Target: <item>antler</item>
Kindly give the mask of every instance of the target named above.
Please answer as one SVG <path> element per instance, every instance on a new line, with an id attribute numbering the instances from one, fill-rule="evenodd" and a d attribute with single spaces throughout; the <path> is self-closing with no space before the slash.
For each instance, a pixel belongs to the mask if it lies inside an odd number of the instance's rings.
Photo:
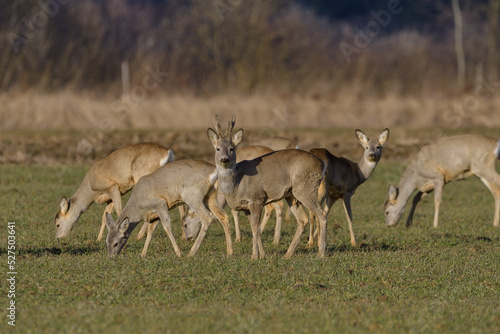
<path id="1" fill-rule="evenodd" d="M 225 132 L 223 132 L 222 128 L 218 119 L 218 118 L 217 114 L 214 114 L 213 122 L 214 126 L 216 132 L 219 137 L 229 138 L 230 137 L 236 121 L 236 117 L 233 113 L 232 117 L 231 121 L 228 121 L 228 126 Z"/>
<path id="2" fill-rule="evenodd" d="M 214 127 L 216 132 L 219 137 L 221 137 L 223 133 L 217 114 L 214 114 L 213 121 Z"/>
<path id="3" fill-rule="evenodd" d="M 236 119 L 235 115 L 233 113 L 231 121 L 228 121 L 228 125 L 227 130 L 225 135 L 226 137 L 230 137 L 232 131 L 234 127 Z"/>

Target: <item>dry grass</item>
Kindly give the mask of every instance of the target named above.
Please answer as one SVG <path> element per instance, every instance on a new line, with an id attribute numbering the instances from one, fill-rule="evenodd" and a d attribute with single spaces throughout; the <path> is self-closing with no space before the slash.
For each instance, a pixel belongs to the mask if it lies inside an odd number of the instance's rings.
<path id="1" fill-rule="evenodd" d="M 95 129 L 103 131 L 109 130 L 144 129 L 203 129 L 210 125 L 212 116 L 216 113 L 225 118 L 234 113 L 238 118 L 238 125 L 250 129 L 329 128 L 373 128 L 388 127 L 423 128 L 427 127 L 454 128 L 466 126 L 500 127 L 500 119 L 494 113 L 500 106 L 500 97 L 493 95 L 488 99 L 481 100 L 473 93 L 455 98 L 429 97 L 404 97 L 394 94 L 389 94 L 378 98 L 364 92 L 345 91 L 330 95 L 320 93 L 307 95 L 285 95 L 266 93 L 248 95 L 233 93 L 203 97 L 177 94 L 139 98 L 132 96 L 127 100 L 122 100 L 108 96 L 97 97 L 91 94 L 78 94 L 68 91 L 63 91 L 50 94 L 28 93 L 0 93 L 0 129 L 5 130 L 21 129 L 34 130 L 84 130 Z"/>

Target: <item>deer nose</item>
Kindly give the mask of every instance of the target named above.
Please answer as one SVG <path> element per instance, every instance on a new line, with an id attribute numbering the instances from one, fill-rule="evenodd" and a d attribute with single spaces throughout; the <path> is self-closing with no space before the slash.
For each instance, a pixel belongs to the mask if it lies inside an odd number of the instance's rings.
<path id="1" fill-rule="evenodd" d="M 369 153 L 368 157 L 369 156 L 371 158 L 375 158 L 376 157 L 375 153 Z"/>
<path id="2" fill-rule="evenodd" d="M 223 158 L 221 158 L 220 161 L 221 163 L 226 164 L 230 162 L 229 158 L 225 157 Z"/>

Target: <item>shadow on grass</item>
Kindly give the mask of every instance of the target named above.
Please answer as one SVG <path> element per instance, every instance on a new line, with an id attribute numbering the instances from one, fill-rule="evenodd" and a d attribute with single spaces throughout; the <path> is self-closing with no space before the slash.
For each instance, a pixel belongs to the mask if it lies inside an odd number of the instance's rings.
<path id="1" fill-rule="evenodd" d="M 40 257 L 46 255 L 57 255 L 68 254 L 77 256 L 82 255 L 92 254 L 101 251 L 101 247 L 91 246 L 85 246 L 81 247 L 56 247 L 48 248 L 49 247 L 42 248 L 21 248 L 16 251 L 18 256 L 28 255 Z"/>
<path id="2" fill-rule="evenodd" d="M 400 246 L 383 242 L 380 243 L 361 243 L 356 247 L 354 247 L 349 244 L 336 245 L 334 244 L 328 244 L 326 248 L 325 255 L 328 256 L 334 255 L 336 253 L 359 252 L 357 253 L 372 252 L 378 252 L 382 251 L 387 252 L 394 252 L 399 251 L 405 249 Z M 294 254 L 316 254 L 318 251 L 317 244 L 311 248 L 306 246 L 302 247 L 297 247 Z M 283 255 L 285 254 L 286 250 L 284 250 Z"/>
<path id="3" fill-rule="evenodd" d="M 448 242 L 454 244 L 452 245 L 461 244 L 474 243 L 479 241 L 482 242 L 500 242 L 500 237 L 496 237 L 492 238 L 484 236 L 470 235 L 457 234 L 451 233 L 432 233 L 432 239 L 437 240 Z"/>

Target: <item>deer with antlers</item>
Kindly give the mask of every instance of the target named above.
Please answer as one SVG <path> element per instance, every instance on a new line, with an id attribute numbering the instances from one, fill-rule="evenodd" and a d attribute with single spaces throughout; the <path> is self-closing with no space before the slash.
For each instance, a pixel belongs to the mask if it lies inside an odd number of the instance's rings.
<path id="1" fill-rule="evenodd" d="M 326 164 L 321 160 L 307 152 L 294 149 L 276 151 L 252 160 L 246 160 L 236 163 L 236 147 L 243 139 L 244 133 L 242 129 L 232 133 L 235 123 L 235 115 L 229 123 L 227 128 L 224 132 L 215 114 L 213 121 L 215 129 L 209 128 L 207 132 L 207 137 L 214 147 L 216 168 L 219 181 L 219 189 L 223 194 L 230 208 L 239 211 L 243 211 L 249 215 L 252 232 L 252 259 L 264 258 L 265 254 L 261 237 L 260 220 L 262 208 L 266 205 L 285 198 L 297 220 L 297 228 L 292 241 L 284 257 L 289 258 L 293 255 L 308 219 L 304 207 L 308 208 L 315 216 L 319 223 L 319 242 L 318 256 L 323 257 L 326 249 L 326 219 L 320 204 L 326 195 L 328 189 L 324 178 L 326 171 Z"/>

